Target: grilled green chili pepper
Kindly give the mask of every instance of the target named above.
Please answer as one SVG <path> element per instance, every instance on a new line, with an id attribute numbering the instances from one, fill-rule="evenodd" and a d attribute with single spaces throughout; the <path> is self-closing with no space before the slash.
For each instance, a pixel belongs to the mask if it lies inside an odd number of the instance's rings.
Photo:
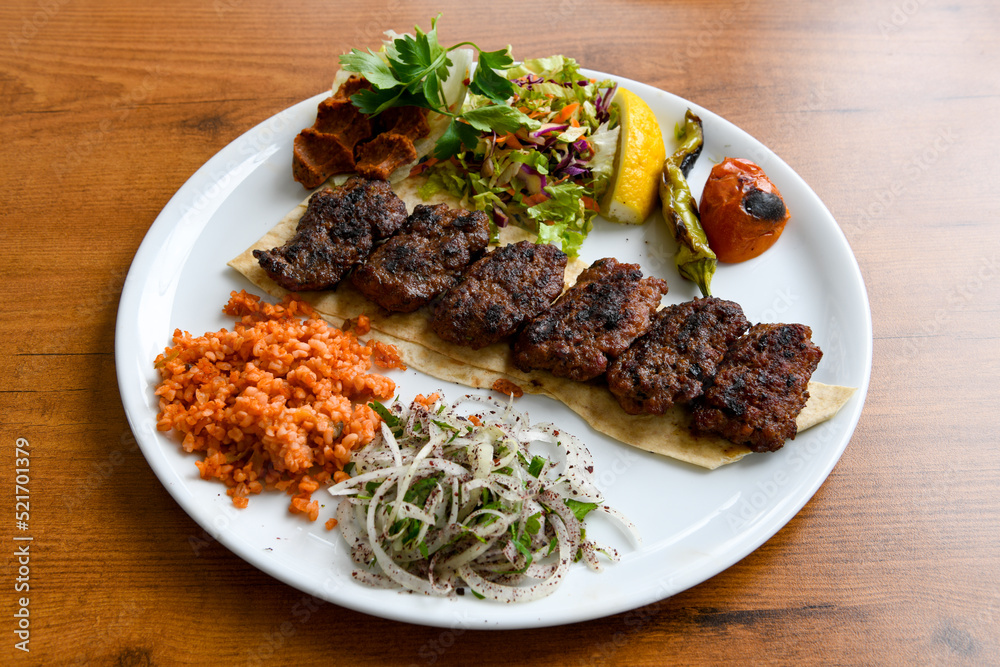
<path id="1" fill-rule="evenodd" d="M 663 216 L 678 246 L 675 263 L 681 275 L 697 284 L 703 296 L 710 296 L 710 283 L 717 266 L 717 259 L 709 244 L 699 218 L 697 207 L 685 177 L 702 151 L 703 143 L 703 132 L 701 119 L 688 108 L 683 126 L 678 122 L 674 133 L 681 143 L 676 152 L 665 161 L 659 187 Z"/>

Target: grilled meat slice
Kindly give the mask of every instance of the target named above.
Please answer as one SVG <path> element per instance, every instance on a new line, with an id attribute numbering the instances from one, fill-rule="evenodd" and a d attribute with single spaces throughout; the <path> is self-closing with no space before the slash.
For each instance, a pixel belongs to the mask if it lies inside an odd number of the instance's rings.
<path id="1" fill-rule="evenodd" d="M 430 326 L 441 338 L 449 342 L 478 349 L 499 341 L 515 333 L 522 324 L 546 309 L 562 291 L 567 256 L 554 245 L 521 242 L 500 247 L 475 262 L 466 272 L 459 283 L 448 290 L 434 306 Z"/>
<path id="2" fill-rule="evenodd" d="M 292 238 L 283 246 L 269 250 L 253 250 L 254 257 L 273 280 L 286 289 L 296 291 L 328 289 L 336 285 L 350 269 L 367 257 L 376 242 L 393 234 L 406 221 L 406 207 L 385 182 L 351 178 L 341 187 L 323 189 L 313 194 Z"/>
<path id="3" fill-rule="evenodd" d="M 627 351 L 617 358 L 608 369 L 607 377 L 609 388 L 625 411 L 630 414 L 663 414 L 674 404 L 685 404 L 703 393 L 703 382 L 712 378 L 728 347 L 750 326 L 739 304 L 713 297 L 709 297 L 667 307 L 655 314 L 649 330 L 634 341 Z"/>
<path id="4" fill-rule="evenodd" d="M 484 212 L 452 209 L 445 204 L 416 206 L 399 233 L 377 248 L 371 255 L 352 275 L 352 283 L 365 296 L 387 310 L 397 312 L 411 312 L 428 303 L 456 283 L 469 263 L 481 256 L 490 241 L 488 219 Z"/>
<path id="5" fill-rule="evenodd" d="M 728 349 L 711 384 L 694 406 L 692 427 L 696 432 L 715 433 L 732 442 L 746 445 L 755 452 L 773 451 L 782 447 L 786 439 L 794 439 L 797 432 L 796 418 L 808 399 L 808 383 L 822 356 L 822 352 L 811 340 L 811 328 L 800 324 L 756 324 Z"/>
<path id="6" fill-rule="evenodd" d="M 590 380 L 604 373 L 609 362 L 626 350 L 634 339 L 646 330 L 663 294 L 667 292 L 667 282 L 657 278 L 643 278 L 639 265 L 622 263 L 613 258 L 606 258 L 597 261 L 582 273 L 576 283 L 553 306 L 530 321 L 521 332 L 514 345 L 513 363 L 521 370 L 544 369 L 558 376 L 581 381 Z"/>

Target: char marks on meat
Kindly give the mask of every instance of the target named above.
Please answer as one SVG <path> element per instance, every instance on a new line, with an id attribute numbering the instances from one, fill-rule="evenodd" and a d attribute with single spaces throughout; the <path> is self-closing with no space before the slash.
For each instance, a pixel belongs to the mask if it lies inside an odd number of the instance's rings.
<path id="1" fill-rule="evenodd" d="M 756 452 L 774 451 L 782 447 L 786 439 L 794 439 L 797 433 L 796 418 L 808 399 L 808 383 L 822 356 L 822 352 L 811 340 L 811 328 L 800 324 L 757 324 L 730 346 L 719 366 L 715 377 L 702 398 L 695 402 L 692 425 L 696 432 L 714 433 L 738 444 L 744 444 Z"/>
<path id="2" fill-rule="evenodd" d="M 366 259 L 375 243 L 393 234 L 406 220 L 406 207 L 385 181 L 355 178 L 349 180 L 341 187 L 323 189 L 313 194 L 293 236 L 283 246 L 269 250 L 254 250 L 253 254 L 259 264 L 276 283 L 291 291 L 318 290 L 334 287 L 351 268 Z"/>
<path id="3" fill-rule="evenodd" d="M 399 233 L 377 248 L 371 255 L 352 275 L 352 283 L 366 297 L 389 311 L 398 312 L 411 312 L 426 304 L 457 283 L 466 267 L 484 253 L 489 241 L 489 223 L 485 212 L 451 209 L 445 204 L 416 206 Z"/>
<path id="4" fill-rule="evenodd" d="M 528 320 L 545 310 L 563 290 L 567 256 L 554 245 L 521 242 L 500 247 L 475 262 L 466 272 L 459 283 L 448 290 L 434 306 L 431 321 L 432 330 L 445 341 L 478 349 L 497 342 L 513 334 Z"/>
<path id="5" fill-rule="evenodd" d="M 701 395 L 704 382 L 712 378 L 728 347 L 750 326 L 739 304 L 713 297 L 709 297 L 667 307 L 655 314 L 649 330 L 633 342 L 629 349 L 616 359 L 608 369 L 607 377 L 609 388 L 625 411 L 630 414 L 663 414 L 674 404 L 684 404 Z"/>
<path id="6" fill-rule="evenodd" d="M 636 337 L 646 330 L 663 294 L 667 292 L 667 282 L 657 278 L 643 278 L 639 265 L 622 263 L 613 258 L 606 258 L 597 261 L 581 273 L 577 281 L 549 310 L 542 313 L 528 323 L 515 341 L 513 362 L 521 371 L 548 370 L 554 375 L 584 382 L 599 376 L 606 371 L 608 363 L 625 351 Z"/>

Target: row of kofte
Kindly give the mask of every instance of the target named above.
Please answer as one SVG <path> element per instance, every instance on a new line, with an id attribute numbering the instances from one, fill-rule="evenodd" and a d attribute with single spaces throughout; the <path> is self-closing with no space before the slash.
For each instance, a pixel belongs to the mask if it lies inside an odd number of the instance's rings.
<path id="1" fill-rule="evenodd" d="M 293 237 L 282 247 L 253 253 L 260 265 L 278 284 L 292 291 L 330 289 L 346 278 L 367 298 L 391 312 L 412 312 L 430 303 L 431 329 L 445 341 L 478 349 L 513 336 L 513 362 L 521 371 L 542 370 L 576 381 L 592 381 L 602 376 L 627 414 L 662 414 L 675 403 L 690 407 L 693 431 L 716 434 L 756 451 L 773 451 L 796 434 L 795 420 L 808 398 L 807 385 L 823 353 L 811 341 L 811 329 L 801 324 L 758 324 L 751 327 L 738 303 L 710 297 L 657 309 L 668 285 L 661 278 L 643 277 L 639 266 L 605 257 L 582 272 L 574 285 L 562 294 L 567 256 L 554 246 L 520 242 L 486 252 L 489 241 L 488 219 L 483 212 L 452 209 L 445 205 L 417 205 L 411 215 L 386 182 L 355 177 L 338 187 L 319 190 L 311 198 Z"/>

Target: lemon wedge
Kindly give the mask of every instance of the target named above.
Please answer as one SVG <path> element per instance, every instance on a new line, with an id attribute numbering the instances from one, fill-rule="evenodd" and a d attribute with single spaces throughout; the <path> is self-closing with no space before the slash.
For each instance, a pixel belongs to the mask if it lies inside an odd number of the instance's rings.
<path id="1" fill-rule="evenodd" d="M 642 224 L 658 206 L 658 186 L 666 154 L 662 133 L 654 113 L 641 98 L 627 89 L 619 88 L 612 102 L 619 107 L 621 128 L 614 175 L 608 190 L 601 203 L 601 214 L 610 221 L 627 224 Z"/>

